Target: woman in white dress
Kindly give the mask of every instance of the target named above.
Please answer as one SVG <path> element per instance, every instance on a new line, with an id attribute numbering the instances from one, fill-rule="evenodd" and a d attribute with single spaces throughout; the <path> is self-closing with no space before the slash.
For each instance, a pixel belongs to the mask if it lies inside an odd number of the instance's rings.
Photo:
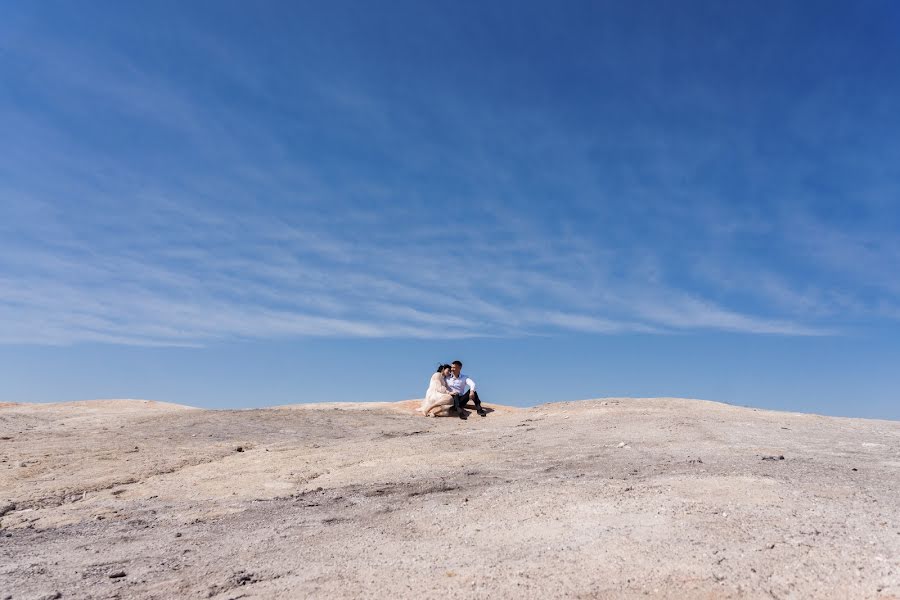
<path id="1" fill-rule="evenodd" d="M 432 376 L 424 399 L 420 408 L 425 416 L 446 416 L 450 414 L 450 409 L 454 407 L 454 398 L 450 390 L 446 384 L 445 378 L 451 373 L 451 366 L 443 363 Z"/>

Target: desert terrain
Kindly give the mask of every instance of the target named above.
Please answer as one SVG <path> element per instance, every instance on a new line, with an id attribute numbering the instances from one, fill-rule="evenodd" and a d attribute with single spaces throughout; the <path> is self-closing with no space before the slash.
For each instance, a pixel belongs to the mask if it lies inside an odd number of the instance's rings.
<path id="1" fill-rule="evenodd" d="M 417 402 L 301 405 L 255 410 L 204 410 L 150 401 L 125 400 L 36 405 L 0 404 L 0 598 L 362 598 L 900 598 L 900 422 L 837 418 L 750 409 L 699 400 L 609 398 L 520 409 L 494 406 L 486 418 L 425 418 L 413 411 Z"/>

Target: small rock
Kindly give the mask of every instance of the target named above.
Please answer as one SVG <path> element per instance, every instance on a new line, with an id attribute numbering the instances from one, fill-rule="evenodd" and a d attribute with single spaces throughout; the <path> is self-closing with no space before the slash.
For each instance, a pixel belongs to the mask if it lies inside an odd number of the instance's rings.
<path id="1" fill-rule="evenodd" d="M 108 577 L 112 579 L 121 578 L 122 578 L 126 576 L 126 572 L 124 571 L 118 571 L 111 573 Z"/>
<path id="2" fill-rule="evenodd" d="M 0 504 L 0 517 L 1 517 L 16 509 L 16 504 L 8 502 Z"/>
<path id="3" fill-rule="evenodd" d="M 617 448 L 624 448 L 626 445 L 626 443 L 624 442 L 620 442 L 617 446 Z"/>
<path id="4" fill-rule="evenodd" d="M 857 468 L 852 468 L 851 470 L 855 472 L 859 471 L 858 470 Z"/>
<path id="5" fill-rule="evenodd" d="M 175 535 L 176 538 L 178 538 L 182 537 L 182 533 L 178 532 Z"/>
<path id="6" fill-rule="evenodd" d="M 778 461 L 783 460 L 786 458 L 782 455 L 775 456 L 765 455 L 767 456 L 762 456 L 762 460 L 773 461 Z"/>
<path id="7" fill-rule="evenodd" d="M 244 452 L 244 448 L 242 446 L 238 446 L 235 450 L 237 452 Z"/>
<path id="8" fill-rule="evenodd" d="M 28 463 L 24 461 L 23 461 L 19 463 L 20 468 L 21 467 L 27 467 Z"/>

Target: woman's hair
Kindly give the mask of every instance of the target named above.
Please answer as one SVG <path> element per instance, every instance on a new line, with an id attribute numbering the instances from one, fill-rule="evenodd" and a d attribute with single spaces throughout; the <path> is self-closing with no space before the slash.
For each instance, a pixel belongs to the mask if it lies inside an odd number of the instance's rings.
<path id="1" fill-rule="evenodd" d="M 438 373 L 442 373 L 445 369 L 447 369 L 451 368 L 450 365 L 446 364 L 443 364 L 439 365 L 436 372 Z"/>

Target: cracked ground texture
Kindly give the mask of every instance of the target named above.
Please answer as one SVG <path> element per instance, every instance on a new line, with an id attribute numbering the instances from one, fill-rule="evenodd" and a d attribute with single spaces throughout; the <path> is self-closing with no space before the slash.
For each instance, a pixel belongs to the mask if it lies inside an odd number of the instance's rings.
<path id="1" fill-rule="evenodd" d="M 302 405 L 261 410 L 209 411 L 149 401 L 97 401 L 49 405 L 0 405 L 0 598 L 321 598 L 397 597 L 420 598 L 900 598 L 900 423 L 765 411 L 694 400 L 611 398 L 517 409 L 495 406 L 486 418 L 425 418 L 413 411 L 416 402 Z"/>

